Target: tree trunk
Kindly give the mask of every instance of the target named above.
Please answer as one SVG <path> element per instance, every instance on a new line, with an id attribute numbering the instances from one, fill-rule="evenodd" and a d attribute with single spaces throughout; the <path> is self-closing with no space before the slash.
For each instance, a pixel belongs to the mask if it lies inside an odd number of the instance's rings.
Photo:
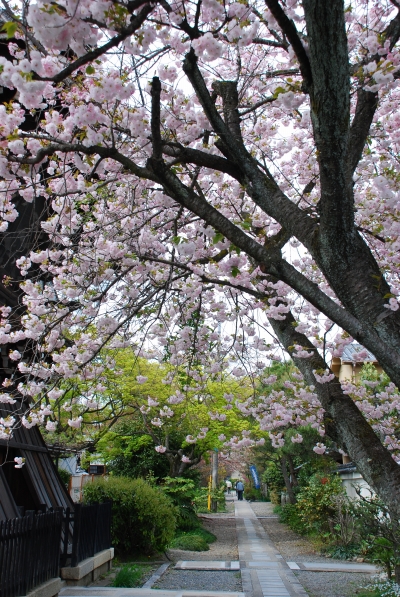
<path id="1" fill-rule="evenodd" d="M 292 481 L 291 480 L 293 488 L 294 487 L 298 487 L 299 484 L 297 478 L 293 461 L 292 457 L 289 453 L 287 456 L 287 460 L 289 467 L 290 474 Z"/>
<path id="2" fill-rule="evenodd" d="M 400 564 L 395 564 L 394 573 L 395 571 L 395 582 L 400 585 Z"/>
<path id="3" fill-rule="evenodd" d="M 284 320 L 269 320 L 278 338 L 290 355 L 292 346 L 298 344 L 311 351 L 313 356 L 306 358 L 292 358 L 302 373 L 307 383 L 314 386 L 320 402 L 336 433 L 335 441 L 344 446 L 365 480 L 388 507 L 392 519 L 397 521 L 400 517 L 400 467 L 393 459 L 391 454 L 383 445 L 373 430 L 350 397 L 344 393 L 338 380 L 336 379 L 324 384 L 317 383 L 312 370 L 326 369 L 327 365 L 305 335 L 296 332 L 294 318 L 289 312 Z"/>
<path id="4" fill-rule="evenodd" d="M 281 469 L 283 476 L 285 484 L 286 489 L 288 494 L 290 504 L 296 504 L 296 498 L 292 487 L 287 469 L 286 462 L 287 464 L 287 459 L 284 455 L 280 459 Z"/>

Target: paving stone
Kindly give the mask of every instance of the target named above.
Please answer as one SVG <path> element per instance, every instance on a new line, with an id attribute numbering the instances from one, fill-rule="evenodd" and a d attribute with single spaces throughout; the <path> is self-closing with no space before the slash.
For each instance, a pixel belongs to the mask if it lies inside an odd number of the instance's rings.
<path id="1" fill-rule="evenodd" d="M 181 560 L 176 563 L 174 569 L 179 570 L 179 569 L 186 570 L 205 570 L 203 571 L 212 570 L 240 570 L 240 561 L 183 561 Z"/>

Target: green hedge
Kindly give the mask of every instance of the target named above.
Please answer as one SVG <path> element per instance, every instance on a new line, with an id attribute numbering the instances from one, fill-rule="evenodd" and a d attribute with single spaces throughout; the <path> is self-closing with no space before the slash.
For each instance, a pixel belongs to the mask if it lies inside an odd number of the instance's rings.
<path id="1" fill-rule="evenodd" d="M 132 554 L 149 554 L 159 551 L 164 551 L 166 547 L 173 539 L 176 527 L 176 509 L 169 498 L 159 489 L 152 486 L 142 479 L 133 479 L 122 477 L 110 477 L 99 479 L 84 487 L 84 503 L 90 503 L 103 502 L 109 500 L 113 502 L 112 513 L 113 517 L 112 526 L 112 543 L 119 553 Z"/>

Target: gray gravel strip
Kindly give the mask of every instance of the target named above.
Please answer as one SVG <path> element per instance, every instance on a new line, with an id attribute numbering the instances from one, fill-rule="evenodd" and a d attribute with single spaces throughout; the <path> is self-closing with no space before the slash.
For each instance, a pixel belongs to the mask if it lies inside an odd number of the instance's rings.
<path id="1" fill-rule="evenodd" d="M 295 533 L 286 525 L 273 518 L 260 518 L 266 516 L 272 516 L 274 505 L 269 503 L 257 502 L 251 504 L 252 508 L 266 532 L 274 543 L 277 549 L 286 561 L 297 562 L 314 562 L 343 564 L 345 561 L 325 557 L 315 553 L 312 543 L 306 538 Z M 371 582 L 373 575 L 361 573 L 335 572 L 317 572 L 294 570 L 293 572 L 310 597 L 353 597 L 357 596 L 357 590 Z"/>
<path id="2" fill-rule="evenodd" d="M 371 582 L 372 578 L 370 574 L 331 572 L 312 572 L 294 571 L 295 575 L 311 597 L 355 597 L 357 594 L 357 590 Z"/>
<path id="3" fill-rule="evenodd" d="M 175 570 L 172 569 L 167 571 L 153 587 L 158 589 L 171 590 L 177 589 L 207 591 L 242 591 L 240 572 L 218 571 Z"/>

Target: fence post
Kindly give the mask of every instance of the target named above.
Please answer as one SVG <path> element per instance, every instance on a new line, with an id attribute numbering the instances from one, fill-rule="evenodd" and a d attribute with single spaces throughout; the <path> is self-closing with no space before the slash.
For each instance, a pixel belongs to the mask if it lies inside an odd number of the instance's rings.
<path id="1" fill-rule="evenodd" d="M 79 561 L 79 554 L 80 536 L 81 528 L 82 508 L 82 504 L 76 504 L 74 510 L 74 523 L 73 538 L 71 560 L 71 567 L 75 567 Z"/>
<path id="2" fill-rule="evenodd" d="M 68 556 L 68 550 L 69 528 L 70 520 L 71 518 L 70 513 L 70 509 L 68 506 L 65 510 L 65 517 L 62 512 L 62 531 L 64 534 L 62 544 L 62 550 L 60 556 L 60 567 L 64 567 L 66 565 Z M 62 510 L 64 513 L 63 509 Z"/>

